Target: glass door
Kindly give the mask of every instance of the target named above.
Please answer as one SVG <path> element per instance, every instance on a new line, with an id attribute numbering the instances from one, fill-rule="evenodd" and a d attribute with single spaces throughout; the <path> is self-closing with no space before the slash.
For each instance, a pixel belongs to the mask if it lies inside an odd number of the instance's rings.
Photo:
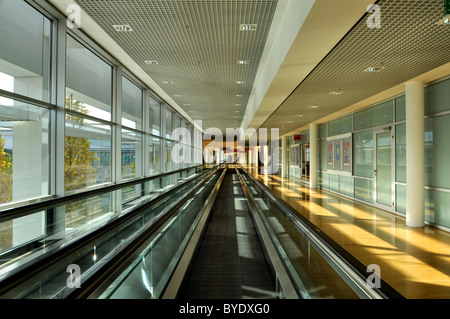
<path id="1" fill-rule="evenodd" d="M 302 160 L 301 165 L 301 179 L 304 181 L 309 182 L 310 180 L 310 144 L 302 144 L 301 149 L 302 154 L 301 156 Z"/>
<path id="2" fill-rule="evenodd" d="M 374 161 L 374 203 L 381 208 L 388 210 L 392 210 L 393 204 L 393 176 L 392 165 L 393 161 L 392 157 L 393 153 L 392 149 L 393 145 L 393 136 L 390 128 L 387 129 L 374 131 L 375 148 Z"/>

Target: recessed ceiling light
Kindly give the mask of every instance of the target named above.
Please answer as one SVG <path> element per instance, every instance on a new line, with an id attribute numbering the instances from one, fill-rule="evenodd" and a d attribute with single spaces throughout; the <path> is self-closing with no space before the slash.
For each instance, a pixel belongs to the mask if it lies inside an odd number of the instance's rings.
<path id="1" fill-rule="evenodd" d="M 175 95 L 175 97 L 184 97 L 184 95 L 183 95 L 177 94 L 179 95 Z"/>
<path id="2" fill-rule="evenodd" d="M 145 64 L 150 65 L 157 65 L 159 64 L 158 61 L 154 60 L 146 60 L 145 62 L 144 60 Z"/>
<path id="3" fill-rule="evenodd" d="M 311 109 L 317 109 L 320 107 L 317 105 L 312 105 L 308 107 Z"/>
<path id="4" fill-rule="evenodd" d="M 370 67 L 366 69 L 365 68 L 364 72 L 374 73 L 379 72 L 385 69 L 385 67 Z"/>
<path id="5" fill-rule="evenodd" d="M 303 115 L 299 114 L 301 115 L 297 115 L 297 117 L 303 117 Z"/>
<path id="6" fill-rule="evenodd" d="M 163 81 L 163 84 L 174 84 L 174 82 L 172 81 Z"/>
<path id="7" fill-rule="evenodd" d="M 243 97 L 243 95 L 238 95 L 240 94 L 236 95 L 236 97 Z"/>
<path id="8" fill-rule="evenodd" d="M 242 106 L 242 104 L 236 104 L 237 108 L 238 107 Z"/>
<path id="9" fill-rule="evenodd" d="M 187 106 L 187 107 L 192 105 L 190 104 L 183 104 L 183 106 Z"/>
<path id="10" fill-rule="evenodd" d="M 450 25 L 450 15 L 446 15 L 437 22 L 438 25 Z"/>
<path id="11" fill-rule="evenodd" d="M 133 31 L 133 30 L 130 25 L 113 25 L 113 27 L 117 30 L 115 31 L 122 32 L 129 32 Z"/>
<path id="12" fill-rule="evenodd" d="M 330 92 L 330 95 L 342 95 L 343 93 L 343 91 L 341 90 L 337 90 L 339 91 L 334 91 Z"/>
<path id="13" fill-rule="evenodd" d="M 245 84 L 245 81 L 236 81 L 237 84 Z"/>
<path id="14" fill-rule="evenodd" d="M 240 27 L 240 31 L 256 31 L 257 29 L 257 24 L 241 24 Z"/>
<path id="15" fill-rule="evenodd" d="M 238 60 L 238 64 L 243 65 L 249 65 L 250 64 L 250 60 Z"/>

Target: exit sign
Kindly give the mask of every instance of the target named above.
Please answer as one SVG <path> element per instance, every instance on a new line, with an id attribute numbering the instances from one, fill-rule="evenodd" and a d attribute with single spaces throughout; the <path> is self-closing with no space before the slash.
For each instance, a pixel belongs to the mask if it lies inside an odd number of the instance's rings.
<path id="1" fill-rule="evenodd" d="M 446 15 L 450 15 L 450 0 L 444 0 L 445 14 Z"/>

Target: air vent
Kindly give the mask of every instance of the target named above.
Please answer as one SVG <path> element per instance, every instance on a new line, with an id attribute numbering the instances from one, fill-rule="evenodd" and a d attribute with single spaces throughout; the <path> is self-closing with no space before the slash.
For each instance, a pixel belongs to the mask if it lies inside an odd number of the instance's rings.
<path id="1" fill-rule="evenodd" d="M 132 32 L 133 30 L 130 25 L 113 25 L 113 27 L 114 27 L 116 31 L 121 32 Z"/>
<path id="2" fill-rule="evenodd" d="M 246 32 L 247 31 L 253 32 L 257 30 L 257 24 L 241 24 L 240 27 L 240 31 Z"/>

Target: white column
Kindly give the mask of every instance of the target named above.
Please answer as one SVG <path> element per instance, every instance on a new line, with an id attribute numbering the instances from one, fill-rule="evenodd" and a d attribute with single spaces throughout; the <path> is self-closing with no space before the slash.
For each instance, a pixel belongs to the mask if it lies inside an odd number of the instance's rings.
<path id="1" fill-rule="evenodd" d="M 425 199 L 424 186 L 425 188 L 425 176 L 424 125 L 424 83 L 420 81 L 413 81 L 406 83 L 406 167 L 406 224 L 410 227 L 424 227 L 425 223 L 425 213 L 424 209 Z"/>
<path id="2" fill-rule="evenodd" d="M 283 137 L 282 138 L 282 178 L 287 178 L 288 176 L 288 169 L 287 162 L 288 164 L 287 153 L 288 144 L 287 141 L 287 137 L 285 136 Z"/>
<path id="3" fill-rule="evenodd" d="M 316 189 L 317 187 L 317 178 L 318 158 L 318 137 L 317 132 L 318 128 L 317 124 L 310 124 L 310 189 Z"/>

